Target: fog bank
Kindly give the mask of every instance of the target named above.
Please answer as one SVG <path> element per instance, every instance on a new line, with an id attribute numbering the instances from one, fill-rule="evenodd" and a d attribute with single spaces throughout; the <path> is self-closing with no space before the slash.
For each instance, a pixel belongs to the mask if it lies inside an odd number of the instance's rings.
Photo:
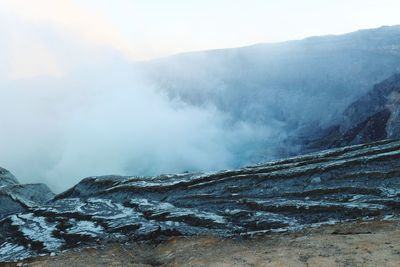
<path id="1" fill-rule="evenodd" d="M 209 171 L 237 167 L 256 160 L 257 151 L 267 146 L 272 139 L 275 144 L 280 132 L 278 125 L 258 126 L 241 121 L 234 120 L 211 105 L 190 106 L 178 100 L 170 100 L 149 81 L 144 79 L 129 65 L 122 67 L 120 65 L 103 69 L 94 68 L 83 73 L 75 73 L 63 78 L 40 77 L 26 80 L 3 82 L 0 89 L 0 120 L 2 124 L 2 130 L 0 134 L 0 164 L 14 172 L 21 182 L 44 182 L 57 192 L 66 189 L 85 177 L 95 175 L 117 174 L 126 175 L 152 175 L 188 171 Z"/>

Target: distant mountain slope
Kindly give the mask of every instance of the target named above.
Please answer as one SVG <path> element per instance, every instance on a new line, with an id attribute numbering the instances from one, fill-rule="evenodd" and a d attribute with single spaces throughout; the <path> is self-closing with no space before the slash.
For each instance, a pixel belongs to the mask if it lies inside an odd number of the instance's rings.
<path id="1" fill-rule="evenodd" d="M 348 106 L 368 92 L 373 85 L 400 71 L 400 26 L 361 31 L 339 36 L 312 37 L 304 40 L 273 44 L 262 44 L 249 47 L 184 54 L 148 62 L 133 64 L 115 56 L 102 58 L 95 66 L 77 63 L 80 67 L 60 78 L 37 77 L 33 79 L 5 81 L 0 79 L 0 120 L 2 124 L 0 143 L 1 150 L 0 161 L 14 171 L 22 181 L 46 181 L 53 189 L 61 191 L 76 183 L 78 178 L 94 174 L 110 173 L 148 175 L 154 175 L 161 172 L 208 171 L 237 168 L 246 165 L 304 152 L 300 139 L 315 137 L 315 132 L 341 124 L 342 114 Z M 373 127 L 389 114 L 384 111 L 368 123 Z M 384 132 L 378 131 L 373 138 L 363 140 L 374 140 L 382 137 Z M 82 62 L 93 62 L 82 56 Z M 168 96 L 155 93 L 154 88 Z M 67 50 L 71 47 L 63 41 Z"/>
<path id="2" fill-rule="evenodd" d="M 261 44 L 248 47 L 189 53 L 147 62 L 141 65 L 148 77 L 158 85 L 161 91 L 167 92 L 171 98 L 179 98 L 192 105 L 212 105 L 231 116 L 232 121 L 249 121 L 278 128 L 288 136 L 297 136 L 299 130 L 303 134 L 316 127 L 327 127 L 340 120 L 341 114 L 350 104 L 363 95 L 375 84 L 400 71 L 400 25 L 368 30 L 363 30 L 343 35 L 333 36 L 312 37 L 303 40 L 272 44 Z"/>
<path id="3" fill-rule="evenodd" d="M 391 139 L 400 138 L 400 74 L 396 74 L 374 86 L 372 90 L 350 105 L 343 113 L 342 119 L 340 123 L 325 130 L 320 133 L 316 133 L 316 138 L 312 141 L 308 142 L 308 146 L 313 149 L 319 149 L 337 147 L 381 140 L 389 138 Z"/>

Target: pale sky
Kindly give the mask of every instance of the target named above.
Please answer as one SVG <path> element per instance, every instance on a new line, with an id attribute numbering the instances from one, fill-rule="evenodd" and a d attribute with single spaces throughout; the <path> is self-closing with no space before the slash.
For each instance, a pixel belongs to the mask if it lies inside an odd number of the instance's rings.
<path id="1" fill-rule="evenodd" d="M 276 42 L 302 38 L 315 35 L 340 34 L 366 28 L 400 24 L 400 1 L 395 0 L 218 0 L 0 0 L 0 26 L 9 36 L 2 34 L 5 42 L 0 48 L 4 49 L 9 44 L 7 55 L 15 55 L 11 60 L 13 65 L 8 76 L 16 78 L 20 77 L 19 73 L 27 73 L 31 76 L 44 73 L 62 76 L 64 66 L 60 62 L 60 57 L 54 50 L 54 45 L 48 35 L 44 37 L 43 29 L 50 29 L 61 34 L 67 33 L 89 47 L 110 47 L 121 52 L 131 60 L 146 60 L 183 52 L 201 50 L 243 46 L 264 42 Z M 46 63 L 36 64 L 39 57 Z M 53 44 L 53 49 L 49 49 L 49 42 Z M 29 45 L 22 46 L 25 40 Z"/>

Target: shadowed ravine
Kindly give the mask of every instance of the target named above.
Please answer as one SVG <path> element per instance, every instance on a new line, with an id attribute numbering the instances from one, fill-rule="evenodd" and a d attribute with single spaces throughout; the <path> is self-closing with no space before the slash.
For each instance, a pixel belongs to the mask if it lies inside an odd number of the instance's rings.
<path id="1" fill-rule="evenodd" d="M 400 204 L 400 141 L 388 140 L 369 144 L 340 148 L 243 168 L 238 170 L 204 174 L 163 175 L 158 177 L 138 177 L 116 176 L 88 177 L 67 191 L 54 197 L 45 185 L 20 185 L 10 173 L 1 168 L 0 177 L 0 198 L 3 204 L 0 208 L 0 261 L 10 261 L 79 246 L 109 242 L 121 242 L 143 240 L 162 240 L 169 236 L 188 235 L 213 235 L 225 237 L 282 231 L 297 230 L 306 227 L 357 219 L 379 219 L 398 215 Z"/>

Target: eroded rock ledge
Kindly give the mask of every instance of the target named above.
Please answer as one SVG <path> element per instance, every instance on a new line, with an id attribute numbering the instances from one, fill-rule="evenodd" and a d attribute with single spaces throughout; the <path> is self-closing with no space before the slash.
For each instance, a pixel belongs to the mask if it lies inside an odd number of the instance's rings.
<path id="1" fill-rule="evenodd" d="M 0 208 L 0 261 L 9 261 L 91 244 L 107 242 L 121 242 L 143 240 L 160 240 L 166 237 L 182 235 L 215 235 L 224 237 L 300 229 L 305 227 L 348 220 L 379 218 L 398 215 L 400 204 L 400 141 L 388 140 L 379 142 L 330 150 L 234 170 L 208 174 L 185 174 L 150 177 L 107 176 L 86 178 L 69 190 L 55 197 L 42 185 L 33 185 L 29 195 L 23 190 L 18 194 L 16 188 L 21 187 L 9 173 L 1 169 L 7 178 L 0 177 L 1 195 L 17 203 L 20 207 L 3 212 Z"/>

